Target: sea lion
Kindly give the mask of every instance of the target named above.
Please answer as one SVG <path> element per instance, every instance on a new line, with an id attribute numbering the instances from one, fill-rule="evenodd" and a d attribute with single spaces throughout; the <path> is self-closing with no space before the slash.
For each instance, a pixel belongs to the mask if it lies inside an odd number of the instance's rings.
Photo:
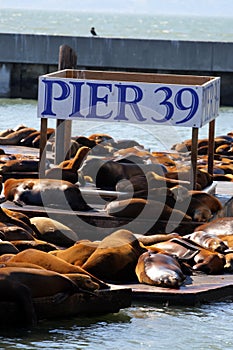
<path id="1" fill-rule="evenodd" d="M 14 246 L 13 242 L 4 241 L 0 241 L 0 255 L 5 254 L 16 254 L 20 251 Z"/>
<path id="2" fill-rule="evenodd" d="M 69 181 L 73 183 L 74 183 L 78 182 L 79 178 L 78 173 L 77 171 L 83 162 L 87 155 L 90 150 L 90 148 L 89 148 L 85 146 L 79 148 L 75 155 L 73 159 L 69 160 L 66 160 L 62 162 L 56 166 L 50 169 L 46 170 L 45 175 L 46 178 L 59 179 L 61 179 Z"/>
<path id="3" fill-rule="evenodd" d="M 177 204 L 176 208 L 184 212 L 191 217 L 193 221 L 201 222 L 205 222 L 209 220 L 212 216 L 212 213 L 209 207 L 196 198 L 194 198 L 190 196 L 191 197 Z"/>
<path id="4" fill-rule="evenodd" d="M 46 217 L 42 217 L 39 216 L 35 217 L 29 218 L 32 225 L 36 227 L 38 234 L 38 238 L 39 238 L 47 242 L 63 247 L 69 247 L 73 245 L 78 239 L 78 235 L 72 229 L 56 220 Z"/>
<path id="5" fill-rule="evenodd" d="M 27 136 L 33 132 L 37 131 L 36 129 L 32 128 L 24 127 L 26 128 L 19 129 L 21 130 L 14 131 L 11 133 L 3 137 L 0 137 L 0 144 L 5 145 L 18 145 L 21 139 L 25 138 Z"/>
<path id="6" fill-rule="evenodd" d="M 224 243 L 222 239 L 213 234 L 207 233 L 204 231 L 196 231 L 192 233 L 184 236 L 182 237 L 187 238 L 193 242 L 199 245 L 199 246 L 209 250 L 213 252 L 217 252 L 224 253 L 225 249 L 226 250 L 230 248 Z"/>
<path id="7" fill-rule="evenodd" d="M 138 241 L 144 245 L 150 245 L 165 241 L 168 241 L 173 238 L 177 238 L 180 237 L 178 233 L 172 232 L 174 233 L 166 234 L 158 234 L 148 235 L 138 234 L 134 233 L 134 235 L 138 240 Z"/>
<path id="8" fill-rule="evenodd" d="M 189 193 L 191 195 L 192 199 L 196 199 L 200 201 L 201 203 L 209 208 L 212 214 L 216 213 L 221 210 L 223 209 L 222 205 L 220 201 L 217 197 L 213 195 L 202 191 L 190 190 Z"/>
<path id="9" fill-rule="evenodd" d="M 55 245 L 41 240 L 35 239 L 33 240 L 12 240 L 11 242 L 18 251 L 17 252 L 27 249 L 31 248 L 39 250 L 46 252 L 51 252 L 49 251 L 58 249 Z"/>
<path id="10" fill-rule="evenodd" d="M 24 228 L 17 225 L 8 224 L 0 222 L 0 227 L 1 239 L 9 241 L 18 240 L 33 240 L 34 238 L 34 236 L 25 229 Z"/>
<path id="11" fill-rule="evenodd" d="M 89 240 L 80 240 L 70 247 L 66 249 L 62 249 L 53 251 L 50 251 L 50 254 L 54 255 L 66 261 L 71 264 L 82 266 L 99 245 L 99 242 L 95 241 L 93 242 Z"/>
<path id="12" fill-rule="evenodd" d="M 140 245 L 138 241 L 131 231 L 121 229 L 123 230 L 118 230 L 105 237 L 99 244 L 98 246 L 82 266 L 83 269 L 91 273 L 104 280 L 113 281 L 126 281 L 135 280 L 135 268 L 139 257 L 141 253 L 145 251 Z"/>
<path id="13" fill-rule="evenodd" d="M 92 291 L 98 290 L 99 288 L 99 284 L 95 283 L 91 278 L 90 276 L 77 273 L 72 273 L 68 274 L 65 274 L 63 275 L 67 277 L 79 287 L 77 288 L 81 288 L 81 290 Z"/>
<path id="14" fill-rule="evenodd" d="M 12 262 L 29 262 L 43 267 L 48 270 L 54 271 L 62 274 L 71 273 L 79 273 L 90 276 L 94 282 L 98 283 L 100 287 L 107 289 L 109 288 L 107 285 L 94 276 L 89 272 L 85 271 L 82 267 L 72 265 L 64 260 L 45 252 L 39 250 L 33 249 L 27 249 L 20 252 L 12 257 L 7 261 Z"/>
<path id="15" fill-rule="evenodd" d="M 67 293 L 72 294 L 79 291 L 75 283 L 73 283 L 70 279 L 59 273 L 50 270 L 46 270 L 34 268 L 29 268 L 19 267 L 13 266 L 15 267 L 4 267 L 0 268 L 0 278 L 4 278 L 5 276 L 11 280 L 19 282 L 27 286 L 30 290 L 32 298 L 41 297 L 52 296 L 58 293 Z"/>
<path id="16" fill-rule="evenodd" d="M 195 228 L 195 231 L 203 231 L 207 233 L 213 234 L 219 237 L 227 235 L 232 235 L 233 231 L 233 218 L 231 217 L 224 217 L 222 218 L 217 218 L 208 223 L 206 223 Z"/>
<path id="17" fill-rule="evenodd" d="M 189 242 L 186 242 L 183 238 L 179 237 L 174 237 L 176 238 L 171 238 L 170 240 L 159 242 L 158 243 L 145 245 L 145 247 L 148 251 L 155 252 L 159 252 L 163 253 L 168 254 L 177 258 L 181 261 L 182 260 L 186 261 L 186 262 L 191 259 L 199 252 L 200 248 Z"/>
<path id="18" fill-rule="evenodd" d="M 24 159 L 20 160 L 16 159 L 14 160 L 10 160 L 1 165 L 0 166 L 0 173 L 3 174 L 13 172 L 38 172 L 39 164 L 39 159 Z"/>
<path id="19" fill-rule="evenodd" d="M 213 180 L 213 176 L 207 172 L 201 169 L 197 169 L 196 176 L 197 174 L 197 180 L 196 184 L 198 188 L 196 189 L 201 190 L 212 184 Z M 179 180 L 186 181 L 190 181 L 191 175 L 191 171 L 190 167 L 186 166 L 187 167 L 184 167 L 182 171 L 168 171 L 165 175 L 166 178 Z"/>
<path id="20" fill-rule="evenodd" d="M 31 291 L 29 287 L 15 278 L 12 278 L 6 270 L 1 275 L 1 268 L 0 271 L 0 301 L 11 302 L 15 302 L 20 311 L 20 323 L 14 319 L 7 317 L 4 318 L 4 322 L 0 321 L 5 327 L 9 324 L 11 327 L 16 326 L 17 328 L 26 326 L 29 327 L 35 326 L 37 323 L 37 318 L 35 310 L 33 303 Z"/>
<path id="21" fill-rule="evenodd" d="M 21 206 L 26 205 L 31 205 L 55 207 L 70 209 L 75 210 L 86 211 L 91 209 L 91 207 L 87 205 L 82 196 L 79 187 L 76 185 L 64 180 L 52 179 L 11 179 L 6 179 L 4 186 L 4 195 L 6 199 L 12 201 L 16 204 Z"/>
<path id="22" fill-rule="evenodd" d="M 216 252 L 212 252 L 206 249 L 202 249 L 195 255 L 194 260 L 194 264 L 191 268 L 196 271 L 201 271 L 207 274 L 222 274 L 224 271 L 225 262 L 225 258 L 223 254 L 220 254 Z"/>
<path id="23" fill-rule="evenodd" d="M 143 175 L 150 171 L 154 171 L 161 175 L 164 174 L 163 165 L 157 164 L 141 164 L 118 162 L 111 159 L 107 161 L 99 158 L 88 158 L 90 159 L 85 159 L 78 171 L 83 176 L 90 176 L 95 184 L 97 188 L 108 190 L 116 190 L 116 186 L 118 182 L 124 179 L 129 179 L 134 176 L 139 175 Z"/>
<path id="24" fill-rule="evenodd" d="M 139 282 L 160 287 L 167 288 L 179 288 L 185 280 L 186 276 L 182 273 L 181 267 L 176 258 L 166 254 L 148 252 L 144 252 L 139 258 L 135 269 Z"/>
<path id="25" fill-rule="evenodd" d="M 29 237 L 34 236 L 32 237 L 36 237 L 36 233 L 34 229 L 31 226 L 29 217 L 26 215 L 22 213 L 5 208 L 1 207 L 0 208 L 0 220 L 1 224 L 3 224 L 11 226 L 18 226 L 22 228 L 29 233 Z"/>
<path id="26" fill-rule="evenodd" d="M 152 220 L 155 222 L 158 220 L 168 220 L 171 215 L 175 221 L 192 221 L 191 217 L 187 215 L 183 212 L 175 209 L 173 209 L 169 206 L 159 201 L 151 200 L 147 200 L 140 198 L 130 198 L 132 199 L 119 200 L 115 200 L 105 205 L 105 209 L 108 215 L 119 217 L 123 217 L 134 218 L 138 217 L 143 210 L 143 218 Z"/>
<path id="27" fill-rule="evenodd" d="M 228 253 L 224 255 L 225 259 L 225 262 L 224 269 L 227 273 L 228 272 L 232 273 L 233 271 L 233 252 L 229 252 L 231 253 Z"/>
<path id="28" fill-rule="evenodd" d="M 93 140 L 98 143 L 110 140 L 114 140 L 113 139 L 110 135 L 103 133 L 94 133 L 88 136 L 88 138 L 89 140 Z"/>

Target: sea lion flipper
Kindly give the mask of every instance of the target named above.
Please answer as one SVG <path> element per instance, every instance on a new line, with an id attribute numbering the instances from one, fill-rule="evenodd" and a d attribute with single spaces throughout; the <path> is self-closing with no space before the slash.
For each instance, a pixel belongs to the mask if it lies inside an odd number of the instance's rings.
<path id="1" fill-rule="evenodd" d="M 14 199 L 16 200 L 12 200 L 14 201 L 12 202 L 18 206 L 22 207 L 26 204 L 24 202 L 18 199 Z"/>

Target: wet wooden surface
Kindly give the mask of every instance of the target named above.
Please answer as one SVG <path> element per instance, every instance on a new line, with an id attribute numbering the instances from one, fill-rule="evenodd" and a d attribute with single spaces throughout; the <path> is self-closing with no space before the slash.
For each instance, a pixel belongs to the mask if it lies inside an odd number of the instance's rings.
<path id="1" fill-rule="evenodd" d="M 161 303 L 169 305 L 188 305 L 192 306 L 205 303 L 228 300 L 233 301 L 233 274 L 213 275 L 208 275 L 199 273 L 201 274 L 187 277 L 183 285 L 179 289 L 163 288 L 139 283 L 123 285 L 132 288 L 133 295 L 132 296 L 133 300 L 152 301 L 152 302 Z"/>
<path id="2" fill-rule="evenodd" d="M 131 306 L 132 300 L 132 290 L 128 287 L 113 286 L 110 290 L 102 290 L 90 293 L 84 293 L 82 292 L 71 295 L 67 295 L 63 293 L 60 293 L 50 297 L 34 298 L 33 302 L 38 320 L 64 318 L 78 316 L 93 316 L 102 314 L 115 313 L 120 311 L 120 310 Z M 3 326 L 17 324 L 22 320 L 23 315 L 20 307 L 21 306 L 14 302 L 1 301 L 0 304 L 0 326 Z M 7 321 L 5 316 L 5 315 L 7 315 Z"/>

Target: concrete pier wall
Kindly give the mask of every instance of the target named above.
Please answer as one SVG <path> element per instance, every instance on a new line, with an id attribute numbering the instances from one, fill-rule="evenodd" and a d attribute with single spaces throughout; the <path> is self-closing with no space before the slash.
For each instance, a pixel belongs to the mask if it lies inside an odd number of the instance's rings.
<path id="1" fill-rule="evenodd" d="M 109 70 L 162 73 L 205 75 L 221 77 L 221 105 L 233 106 L 233 43 L 167 40 L 155 40 L 97 37 L 81 37 L 38 35 L 24 34 L 3 34 L 0 37 L 0 97 L 37 98 L 38 78 L 41 74 L 46 74 L 57 70 L 60 45 L 66 44 L 73 48 L 78 55 L 77 68 L 82 69 Z"/>

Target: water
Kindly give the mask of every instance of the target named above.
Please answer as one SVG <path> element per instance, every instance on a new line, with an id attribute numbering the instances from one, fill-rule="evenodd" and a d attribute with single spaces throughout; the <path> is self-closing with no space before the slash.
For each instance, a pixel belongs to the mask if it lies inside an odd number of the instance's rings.
<path id="1" fill-rule="evenodd" d="M 44 321 L 39 323 L 38 327 L 29 331 L 10 331 L 0 332 L 0 349 L 90 349 L 101 350 L 106 349 L 117 350 L 121 348 L 125 350 L 132 349 L 155 349 L 166 350 L 172 346 L 173 350 L 200 349 L 229 350 L 233 348 L 232 322 L 233 306 L 232 302 L 220 302 L 198 307 L 171 307 L 148 303 L 135 303 L 130 307 L 115 314 L 89 318 L 74 318 L 55 321 Z M 7 32 L 55 34 L 68 35 L 89 35 L 89 28 L 94 25 L 99 33 L 104 36 L 172 39 L 232 41 L 233 37 L 232 19 L 197 17 L 132 15 L 106 14 L 46 11 L 28 11 L 18 10 L 1 10 L 0 23 L 0 32 Z M 157 126 L 143 127 L 127 124 L 119 129 L 119 124 L 110 124 L 79 122 L 72 122 L 72 135 L 88 135 L 94 132 L 106 132 L 116 138 L 133 138 L 152 150 L 167 150 L 175 143 L 191 137 L 191 132 L 189 128 L 173 128 Z M 31 127 L 40 128 L 40 120 L 36 116 L 37 105 L 36 101 L 13 99 L 15 100 L 0 99 L 0 129 L 13 128 L 22 123 Z M 221 107 L 219 116 L 216 121 L 216 134 L 221 135 L 233 130 L 233 108 Z M 199 130 L 199 137 L 208 137 L 208 125 Z M 49 119 L 49 126 L 54 127 L 56 122 Z"/>
<path id="2" fill-rule="evenodd" d="M 0 9 L 0 32 L 5 33 L 29 33 L 57 35 L 86 36 L 90 36 L 90 29 L 93 25 L 99 35 L 105 37 L 112 37 L 162 39 L 196 40 L 207 41 L 233 41 L 233 34 L 232 17 L 194 16 L 190 15 L 188 16 L 152 14 L 113 13 L 108 13 L 80 11 L 73 11 L 39 10 L 35 11 L 22 9 Z"/>

